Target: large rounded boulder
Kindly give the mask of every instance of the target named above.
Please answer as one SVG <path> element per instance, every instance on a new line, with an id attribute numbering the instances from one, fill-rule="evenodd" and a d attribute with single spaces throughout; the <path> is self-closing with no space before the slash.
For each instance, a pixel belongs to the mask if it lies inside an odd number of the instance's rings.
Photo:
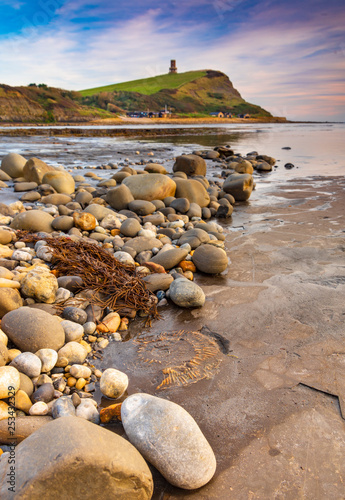
<path id="1" fill-rule="evenodd" d="M 175 178 L 176 188 L 176 192 L 175 194 L 176 198 L 187 198 L 190 203 L 195 203 L 202 208 L 207 206 L 210 202 L 210 197 L 208 193 L 202 183 L 197 180 L 193 179 L 181 179 Z"/>
<path id="2" fill-rule="evenodd" d="M 207 274 L 217 274 L 223 272 L 227 268 L 228 264 L 228 258 L 225 251 L 222 249 L 214 246 L 210 244 L 204 244 L 195 249 L 194 254 L 193 252 L 192 260 L 198 270 L 203 272 Z"/>
<path id="3" fill-rule="evenodd" d="M 16 215 L 13 219 L 10 226 L 11 228 L 16 229 L 27 230 L 33 232 L 42 232 L 51 233 L 53 230 L 52 223 L 54 219 L 50 214 L 41 210 L 32 210 L 23 212 Z"/>
<path id="4" fill-rule="evenodd" d="M 65 334 L 58 318 L 42 310 L 28 307 L 21 307 L 17 309 L 9 312 L 2 318 L 1 328 L 9 338 L 20 350 L 34 353 L 41 349 L 47 348 L 57 350 L 61 348 L 65 341 Z"/>
<path id="5" fill-rule="evenodd" d="M 153 489 L 152 475 L 145 461 L 138 451 L 125 439 L 110 431 L 76 416 L 66 416 L 54 420 L 41 427 L 19 444 L 16 449 L 15 497 L 24 500 L 39 498 L 50 500 L 74 498 L 87 499 L 96 498 L 148 500 L 152 497 Z M 2 462 L 0 469 L 0 498 L 10 498 L 8 492 L 8 479 L 12 473 L 8 460 Z"/>
<path id="6" fill-rule="evenodd" d="M 178 172 L 178 171 L 186 173 L 188 176 L 199 175 L 206 176 L 206 163 L 204 159 L 197 155 L 189 154 L 191 155 L 182 155 L 177 157 L 173 167 L 173 172 Z"/>
<path id="7" fill-rule="evenodd" d="M 248 200 L 251 194 L 254 187 L 254 183 L 253 176 L 249 174 L 245 173 L 235 173 L 228 176 L 224 182 L 223 189 L 226 193 L 230 194 L 234 197 L 236 201 L 244 201 Z"/>
<path id="8" fill-rule="evenodd" d="M 156 200 L 162 200 L 167 197 L 171 196 L 175 196 L 176 186 L 175 182 L 169 177 L 165 175 L 152 173 L 154 174 L 132 176 L 125 178 L 122 183 L 129 188 L 134 198 L 137 199 L 149 201 Z"/>
<path id="9" fill-rule="evenodd" d="M 14 153 L 9 153 L 2 158 L 1 165 L 1 169 L 12 178 L 21 177 L 23 176 L 24 167 L 26 163 L 26 159 L 22 156 L 18 154 Z"/>
<path id="10" fill-rule="evenodd" d="M 55 168 L 46 164 L 46 163 L 41 160 L 37 158 L 31 158 L 26 162 L 24 166 L 23 173 L 24 178 L 28 181 L 36 182 L 37 184 L 41 184 L 44 175 L 48 172 L 55 171 Z"/>
<path id="11" fill-rule="evenodd" d="M 56 170 L 49 172 L 45 173 L 42 179 L 42 184 L 48 184 L 54 188 L 57 193 L 72 194 L 75 190 L 75 182 L 72 176 L 68 172 Z"/>

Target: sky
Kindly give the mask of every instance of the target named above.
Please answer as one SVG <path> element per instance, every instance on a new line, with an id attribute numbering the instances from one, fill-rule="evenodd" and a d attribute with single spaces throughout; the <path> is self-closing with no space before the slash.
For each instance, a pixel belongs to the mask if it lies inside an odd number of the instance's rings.
<path id="1" fill-rule="evenodd" d="M 284 116 L 292 120 L 345 121 L 345 0 L 112 0 L 0 0 L 0 83 L 16 86 L 32 83 L 45 83 L 50 86 L 78 90 L 168 73 L 171 59 L 176 59 L 179 72 L 204 69 L 214 69 L 226 73 L 243 98 L 268 110 L 275 116 Z"/>

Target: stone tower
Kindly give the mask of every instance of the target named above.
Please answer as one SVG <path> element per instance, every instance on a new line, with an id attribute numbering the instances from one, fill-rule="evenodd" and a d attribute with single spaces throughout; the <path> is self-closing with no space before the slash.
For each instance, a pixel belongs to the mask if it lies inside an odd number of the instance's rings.
<path id="1" fill-rule="evenodd" d="M 171 60 L 170 65 L 169 72 L 170 74 L 175 73 L 177 73 L 176 60 Z"/>

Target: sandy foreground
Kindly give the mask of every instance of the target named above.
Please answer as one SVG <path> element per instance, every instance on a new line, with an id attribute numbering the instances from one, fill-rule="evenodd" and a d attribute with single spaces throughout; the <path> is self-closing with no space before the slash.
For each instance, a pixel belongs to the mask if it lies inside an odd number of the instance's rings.
<path id="1" fill-rule="evenodd" d="M 345 180 L 341 178 L 321 178 L 293 180 L 279 186 L 273 193 L 253 192 L 250 203 L 236 206 L 233 216 L 233 225 L 226 239 L 226 247 L 231 260 L 228 275 L 221 277 L 207 277 L 196 280 L 204 289 L 207 299 L 204 308 L 190 311 L 171 306 L 151 328 L 150 333 L 181 330 L 198 331 L 205 327 L 230 341 L 227 353 L 219 352 L 220 363 L 213 377 L 187 386 L 156 390 L 159 369 L 145 363 L 139 358 L 134 340 L 109 346 L 104 355 L 103 366 L 116 361 L 117 368 L 127 372 L 130 380 L 129 393 L 143 391 L 169 399 L 183 406 L 196 420 L 215 451 L 218 465 L 216 475 L 209 484 L 197 491 L 188 492 L 171 487 L 157 473 L 154 477 L 156 487 L 154 498 L 237 499 L 305 498 L 310 499 L 343 498 L 345 474 L 345 352 L 344 336 L 345 232 Z M 175 352 L 174 362 L 187 354 Z M 122 432 L 119 424 L 111 427 L 115 432 Z M 342 400 L 342 413 L 336 393 Z M 138 325 L 138 334 L 143 328 Z"/>

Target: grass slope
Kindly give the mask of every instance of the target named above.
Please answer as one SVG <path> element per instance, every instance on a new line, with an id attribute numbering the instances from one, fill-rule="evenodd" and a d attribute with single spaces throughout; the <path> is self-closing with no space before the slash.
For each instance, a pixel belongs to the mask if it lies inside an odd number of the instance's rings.
<path id="1" fill-rule="evenodd" d="M 90 96 L 102 92 L 112 92 L 117 91 L 136 92 L 145 95 L 151 95 L 158 92 L 163 89 L 176 89 L 183 85 L 206 75 L 206 71 L 190 71 L 190 72 L 171 74 L 165 74 L 154 77 L 114 84 L 101 87 L 83 90 L 80 92 L 83 97 Z"/>

